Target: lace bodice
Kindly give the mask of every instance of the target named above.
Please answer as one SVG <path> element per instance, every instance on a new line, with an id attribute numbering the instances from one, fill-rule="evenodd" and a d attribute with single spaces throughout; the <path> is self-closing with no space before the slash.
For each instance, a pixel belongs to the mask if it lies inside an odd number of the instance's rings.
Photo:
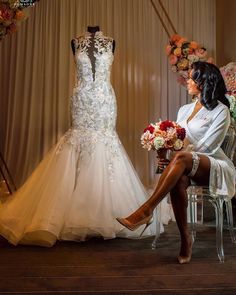
<path id="1" fill-rule="evenodd" d="M 102 32 L 99 31 L 94 34 L 87 32 L 82 36 L 74 40 L 75 50 L 75 59 L 77 67 L 77 79 L 80 86 L 86 87 L 93 82 L 97 85 L 101 83 L 109 82 L 110 76 L 111 67 L 113 60 L 113 56 L 112 49 L 113 39 L 109 37 L 104 36 Z"/>
<path id="2" fill-rule="evenodd" d="M 113 40 L 110 38 L 105 36 L 100 31 L 93 34 L 87 32 L 87 33 L 75 40 L 75 57 L 77 76 L 77 81 L 71 101 L 72 126 L 77 129 L 83 130 L 98 130 L 103 131 L 110 130 L 115 128 L 116 112 L 116 104 L 114 92 L 110 82 L 111 65 L 113 61 L 112 44 Z"/>
<path id="3" fill-rule="evenodd" d="M 115 146 L 118 141 L 113 139 L 118 136 L 115 131 L 116 117 L 116 100 L 113 88 L 110 82 L 110 76 L 113 59 L 113 54 L 112 50 L 113 46 L 113 39 L 105 36 L 100 31 L 93 34 L 87 32 L 81 37 L 74 39 L 75 53 L 75 58 L 77 78 L 76 84 L 71 99 L 71 105 L 72 127 L 68 135 L 68 140 L 72 144 L 76 145 L 79 144 L 81 150 L 92 151 L 92 146 L 100 142 L 113 146 L 113 150 L 116 149 Z"/>

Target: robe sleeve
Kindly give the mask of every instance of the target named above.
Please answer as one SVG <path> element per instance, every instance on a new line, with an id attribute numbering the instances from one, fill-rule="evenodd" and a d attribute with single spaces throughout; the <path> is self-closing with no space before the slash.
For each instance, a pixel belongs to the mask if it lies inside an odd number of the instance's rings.
<path id="1" fill-rule="evenodd" d="M 189 111 L 189 109 L 190 105 L 185 105 L 181 107 L 180 108 L 178 112 L 177 117 L 177 118 L 176 122 L 178 123 L 183 120 L 186 119 L 187 114 Z"/>
<path id="2" fill-rule="evenodd" d="M 190 140 L 194 147 L 194 151 L 201 153 L 210 155 L 215 153 L 221 146 L 222 144 L 230 124 L 230 114 L 228 109 L 227 108 L 223 108 L 213 119 L 213 123 L 207 131 L 200 140 L 197 140 L 194 136 L 194 134 L 189 133 L 188 136 Z"/>

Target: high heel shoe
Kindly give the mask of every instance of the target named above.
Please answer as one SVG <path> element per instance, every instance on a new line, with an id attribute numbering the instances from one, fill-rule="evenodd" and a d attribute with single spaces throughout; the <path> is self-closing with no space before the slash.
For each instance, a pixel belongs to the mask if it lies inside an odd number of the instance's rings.
<path id="1" fill-rule="evenodd" d="M 130 230 L 133 231 L 140 227 L 140 226 L 145 224 L 145 226 L 140 235 L 140 237 L 142 236 L 144 232 L 147 228 L 153 221 L 153 214 L 152 214 L 148 216 L 143 218 L 143 219 L 135 223 L 131 223 L 128 219 L 124 218 L 116 218 L 117 221 L 124 226 Z"/>
<path id="2" fill-rule="evenodd" d="M 177 257 L 179 263 L 181 264 L 185 264 L 190 262 L 191 258 L 191 255 L 185 257 L 179 256 L 178 255 L 178 259 Z"/>
<path id="3" fill-rule="evenodd" d="M 179 263 L 181 264 L 185 264 L 190 262 L 192 254 L 192 250 L 193 242 L 191 237 L 190 240 L 190 246 L 189 255 L 187 256 L 183 256 L 179 255 L 177 258 Z"/>

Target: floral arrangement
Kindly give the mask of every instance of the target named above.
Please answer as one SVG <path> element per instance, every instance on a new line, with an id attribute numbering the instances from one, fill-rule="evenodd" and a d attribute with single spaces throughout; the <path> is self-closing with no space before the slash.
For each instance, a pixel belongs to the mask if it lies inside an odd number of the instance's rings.
<path id="1" fill-rule="evenodd" d="M 23 9 L 34 4 L 36 2 L 40 0 L 27 0 L 29 1 L 23 0 L 0 0 L 0 41 L 8 34 L 15 33 L 20 22 L 26 19 L 26 15 L 23 11 Z"/>
<path id="2" fill-rule="evenodd" d="M 184 38 L 179 35 L 175 34 L 170 38 L 169 43 L 166 47 L 166 53 L 169 59 L 170 65 L 171 63 L 171 68 L 173 72 L 177 72 L 179 74 L 178 81 L 182 85 L 186 86 L 186 81 L 188 77 L 188 74 L 191 64 L 196 61 L 207 61 L 212 63 L 213 59 L 208 56 L 207 50 L 198 43 L 194 41 L 189 41 L 185 38 Z"/>
<path id="3" fill-rule="evenodd" d="M 236 119 L 236 62 L 230 62 L 225 66 L 221 67 L 220 70 L 225 82 L 226 87 L 228 92 L 226 95 L 226 96 L 229 101 L 230 105 L 230 109 L 231 117 L 234 117 L 232 118 Z"/>
<path id="4" fill-rule="evenodd" d="M 176 123 L 168 120 L 164 121 L 160 121 L 154 124 L 151 123 L 148 127 L 144 129 L 144 132 L 141 137 L 141 143 L 143 147 L 149 151 L 152 149 L 157 151 L 157 152 L 161 150 L 173 150 L 178 151 L 182 149 L 183 147 L 183 141 L 185 137 L 186 133 L 185 129 L 180 126 Z"/>
<path id="5" fill-rule="evenodd" d="M 213 58 L 208 56 L 207 50 L 195 41 L 189 41 L 177 34 L 175 34 L 170 38 L 169 43 L 166 47 L 166 53 L 169 59 L 171 66 L 172 71 L 178 73 L 179 75 L 177 80 L 181 85 L 185 86 L 189 75 L 189 70 L 193 62 L 198 61 L 206 61 L 210 63 L 214 62 Z M 236 62 L 230 62 L 225 66 L 221 67 L 220 70 L 225 82 L 228 93 L 226 95 L 227 99 L 229 100 L 231 117 L 236 120 Z"/>
<path id="6" fill-rule="evenodd" d="M 231 116 L 235 121 L 236 119 L 236 99 L 235 95 L 225 94 L 227 95 L 225 95 L 228 100 L 229 100 L 230 106 L 230 112 Z"/>

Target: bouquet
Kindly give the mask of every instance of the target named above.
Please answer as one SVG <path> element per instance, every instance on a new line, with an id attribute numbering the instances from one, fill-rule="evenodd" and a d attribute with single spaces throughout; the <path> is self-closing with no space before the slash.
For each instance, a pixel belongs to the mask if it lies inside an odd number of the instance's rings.
<path id="1" fill-rule="evenodd" d="M 165 121 L 160 121 L 154 124 L 151 123 L 147 128 L 145 128 L 143 133 L 141 137 L 141 143 L 144 149 L 151 150 L 157 150 L 158 158 L 162 159 L 166 159 L 166 154 L 168 150 L 178 151 L 182 149 L 184 144 L 184 140 L 186 133 L 185 129 L 180 126 L 176 123 L 172 121 L 167 120 Z"/>
<path id="2" fill-rule="evenodd" d="M 188 72 L 192 63 L 196 61 L 204 61 L 213 62 L 213 59 L 209 57 L 206 48 L 202 47 L 200 44 L 195 41 L 189 41 L 185 38 L 181 37 L 181 36 L 176 34 L 170 38 L 169 43 L 166 47 L 166 53 L 169 59 L 170 64 L 173 72 L 179 73 L 178 82 L 184 86 L 186 86 L 186 81 L 188 78 Z"/>

